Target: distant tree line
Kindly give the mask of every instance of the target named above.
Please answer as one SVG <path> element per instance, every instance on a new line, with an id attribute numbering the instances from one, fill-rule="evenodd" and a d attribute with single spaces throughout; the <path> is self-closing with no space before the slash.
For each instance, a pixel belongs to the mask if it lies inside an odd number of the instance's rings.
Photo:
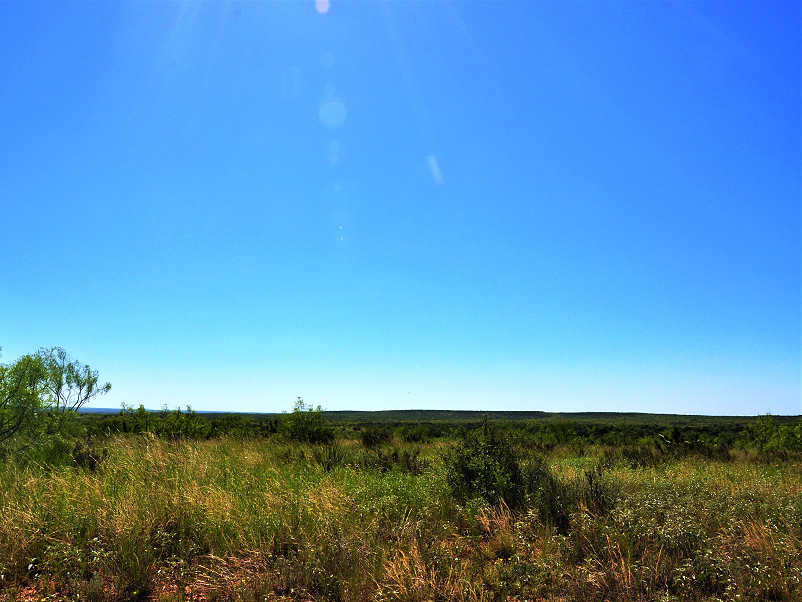
<path id="1" fill-rule="evenodd" d="M 630 454 L 643 454 L 656 458 L 680 457 L 692 455 L 723 460 L 733 448 L 763 453 L 802 452 L 802 418 L 794 422 L 767 416 L 685 425 L 663 423 L 658 415 L 652 423 L 602 422 L 563 420 L 492 421 L 494 427 L 521 448 L 545 453 L 561 446 L 581 455 L 592 447 L 616 448 Z M 290 441 L 318 444 L 344 438 L 360 440 L 366 447 L 379 447 L 395 440 L 405 443 L 427 443 L 437 439 L 461 439 L 482 425 L 457 422 L 386 423 L 350 421 L 332 422 L 321 408 L 309 406 L 298 397 L 292 411 L 280 415 L 195 413 L 191 408 L 155 411 L 125 406 L 119 415 L 85 417 L 88 432 L 94 435 L 148 432 L 167 438 L 207 439 L 222 436 L 231 436 L 247 438 L 277 436 Z"/>
<path id="2" fill-rule="evenodd" d="M 367 448 L 378 450 L 394 443 L 423 444 L 437 439 L 464 440 L 479 427 L 487 434 L 488 421 L 476 422 L 452 411 L 439 420 L 397 420 L 408 412 L 348 413 L 345 420 L 332 421 L 320 406 L 312 407 L 298 397 L 291 412 L 279 414 L 197 413 L 190 407 L 156 411 L 125 405 L 117 415 L 77 414 L 87 401 L 107 393 L 112 384 L 100 382 L 98 372 L 74 359 L 62 347 L 42 348 L 7 364 L 0 363 L 0 454 L 35 452 L 42 460 L 64 458 L 82 464 L 92 441 L 113 435 L 146 433 L 170 440 L 187 439 L 278 437 L 287 441 L 311 444 L 331 444 L 340 438 L 358 439 Z M 802 452 L 802 419 L 769 416 L 694 420 L 679 424 L 664 416 L 623 416 L 583 414 L 581 420 L 557 418 L 541 413 L 527 420 L 521 412 L 509 420 L 492 420 L 492 432 L 520 449 L 544 454 L 561 447 L 581 456 L 593 448 L 637 465 L 654 464 L 673 458 L 693 456 L 728 461 L 732 450 L 744 450 L 759 458 L 781 458 Z"/>

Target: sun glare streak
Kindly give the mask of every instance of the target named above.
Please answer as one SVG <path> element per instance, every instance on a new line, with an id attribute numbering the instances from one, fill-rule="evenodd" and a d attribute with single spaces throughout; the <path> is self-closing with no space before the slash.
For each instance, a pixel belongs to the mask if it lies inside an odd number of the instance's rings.
<path id="1" fill-rule="evenodd" d="M 201 7 L 201 3 L 194 0 L 189 0 L 178 4 L 178 9 L 164 44 L 162 52 L 167 64 L 175 65 L 185 61 L 192 45 L 191 43 L 196 32 Z"/>
<path id="2" fill-rule="evenodd" d="M 397 64 L 398 64 L 419 133 L 429 147 L 433 146 L 434 130 L 429 110 L 416 71 L 412 55 L 406 43 L 398 18 L 389 4 L 385 4 L 383 14 L 389 40 L 392 46 Z M 437 158 L 435 154 L 430 154 L 425 158 L 433 182 L 437 186 L 443 185 L 444 179 Z M 426 60 L 431 63 L 434 57 L 427 56 Z"/>
<path id="3" fill-rule="evenodd" d="M 427 162 L 434 184 L 438 186 L 442 185 L 444 182 L 440 168 L 435 154 L 431 154 L 426 157 Z"/>
<path id="4" fill-rule="evenodd" d="M 405 43 L 397 20 L 389 4 L 385 4 L 383 14 L 388 33 L 388 37 L 393 49 L 396 61 L 399 67 L 409 100 L 414 112 L 419 127 L 429 124 L 425 109 L 423 95 L 414 68 L 410 54 Z"/>

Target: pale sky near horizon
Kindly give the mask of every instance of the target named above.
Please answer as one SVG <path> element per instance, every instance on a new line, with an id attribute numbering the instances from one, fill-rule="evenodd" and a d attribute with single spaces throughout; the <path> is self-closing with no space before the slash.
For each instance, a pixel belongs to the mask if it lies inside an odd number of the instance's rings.
<path id="1" fill-rule="evenodd" d="M 327 409 L 455 409 L 648 412 L 710 414 L 800 414 L 802 380 L 801 47 L 800 2 L 359 2 L 0 2 L 0 343 L 3 363 L 44 346 L 62 346 L 114 385 L 95 407 L 189 405 L 198 410 L 282 411 L 298 397 Z"/>

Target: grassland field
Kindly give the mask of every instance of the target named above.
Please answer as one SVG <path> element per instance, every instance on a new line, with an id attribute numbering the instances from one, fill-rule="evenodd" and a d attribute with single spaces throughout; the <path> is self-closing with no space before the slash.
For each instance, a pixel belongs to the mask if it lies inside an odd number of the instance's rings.
<path id="1" fill-rule="evenodd" d="M 798 417 L 724 418 L 593 415 L 516 417 L 470 414 L 329 414 L 305 408 L 282 416 L 228 417 L 213 430 L 214 417 L 181 412 L 142 413 L 131 409 L 116 416 L 80 416 L 69 432 L 17 447 L 0 458 L 0 600 L 232 600 L 475 601 L 578 600 L 802 600 L 802 449 L 796 443 L 802 424 Z"/>

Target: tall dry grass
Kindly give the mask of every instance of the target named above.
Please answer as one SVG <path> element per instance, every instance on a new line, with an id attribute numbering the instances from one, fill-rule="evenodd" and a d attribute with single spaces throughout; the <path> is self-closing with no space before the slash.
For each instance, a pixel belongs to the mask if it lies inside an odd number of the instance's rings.
<path id="1" fill-rule="evenodd" d="M 635 470 L 623 464 L 609 466 L 603 476 L 618 496 L 602 508 L 578 494 L 572 497 L 565 532 L 558 532 L 538 504 L 569 503 L 537 495 L 515 510 L 474 499 L 459 504 L 453 499 L 441 457 L 442 444 L 418 446 L 408 454 L 379 452 L 355 442 L 342 442 L 337 462 L 323 466 L 312 446 L 267 440 L 164 441 L 154 437 L 118 437 L 104 442 L 109 454 L 97 470 L 6 462 L 0 464 L 0 599 L 124 599 L 203 599 L 388 600 L 797 600 L 802 599 L 802 466 L 685 460 Z M 569 492 L 580 483 L 597 459 L 586 449 L 582 458 L 559 455 L 547 460 L 553 478 Z M 401 461 L 417 451 L 426 462 L 413 465 Z"/>

